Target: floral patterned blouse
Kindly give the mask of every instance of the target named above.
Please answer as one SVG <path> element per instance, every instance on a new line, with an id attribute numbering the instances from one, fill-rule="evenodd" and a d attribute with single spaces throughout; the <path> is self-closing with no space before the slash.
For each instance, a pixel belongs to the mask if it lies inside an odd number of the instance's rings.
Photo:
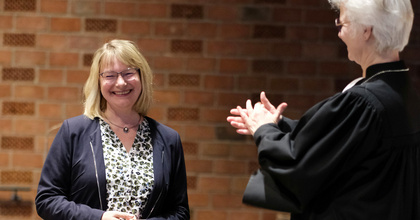
<path id="1" fill-rule="evenodd" d="M 122 143 L 110 127 L 108 123 L 101 119 L 100 125 L 106 172 L 106 180 L 108 211 L 118 211 L 130 213 L 136 215 L 138 219 L 143 210 L 152 191 L 154 182 L 153 157 L 153 148 L 151 143 L 150 128 L 146 119 L 140 124 L 131 150 L 128 153 Z"/>

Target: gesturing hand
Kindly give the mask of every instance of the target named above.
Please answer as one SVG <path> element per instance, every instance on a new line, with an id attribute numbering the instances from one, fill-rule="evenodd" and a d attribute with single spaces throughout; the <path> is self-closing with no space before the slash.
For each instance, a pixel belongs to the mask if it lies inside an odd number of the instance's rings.
<path id="1" fill-rule="evenodd" d="M 132 214 L 122 212 L 114 211 L 106 211 L 102 216 L 101 220 L 123 220 L 121 219 L 128 220 L 137 220 L 136 216 Z"/>
<path id="2" fill-rule="evenodd" d="M 247 135 L 253 135 L 255 132 L 261 125 L 269 123 L 277 123 L 281 119 L 282 115 L 281 115 L 287 107 L 287 103 L 281 103 L 277 108 L 272 105 L 267 98 L 264 92 L 261 92 L 260 98 L 261 102 L 256 103 L 253 108 L 251 101 L 247 99 L 246 105 L 246 109 L 242 109 L 239 105 L 236 109 L 231 109 L 230 113 L 235 116 L 228 116 L 227 120 L 233 127 L 237 128 L 237 133 Z"/>

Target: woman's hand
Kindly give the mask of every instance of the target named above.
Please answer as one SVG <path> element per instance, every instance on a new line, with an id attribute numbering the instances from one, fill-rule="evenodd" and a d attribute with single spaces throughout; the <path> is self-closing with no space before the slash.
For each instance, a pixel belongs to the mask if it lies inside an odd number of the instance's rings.
<path id="1" fill-rule="evenodd" d="M 102 216 L 101 220 L 133 220 L 137 220 L 136 216 L 132 214 L 122 212 L 114 211 L 106 211 Z"/>
<path id="2" fill-rule="evenodd" d="M 255 132 L 261 125 L 269 123 L 277 123 L 282 118 L 282 114 L 287 107 L 287 103 L 281 103 L 277 108 L 273 106 L 267 98 L 264 92 L 261 92 L 260 98 L 261 102 L 256 103 L 253 108 L 251 101 L 247 99 L 246 105 L 246 109 L 242 109 L 239 105 L 236 109 L 231 109 L 230 113 L 235 116 L 230 116 L 226 119 L 232 126 L 236 128 L 237 133 L 245 135 L 253 135 Z"/>

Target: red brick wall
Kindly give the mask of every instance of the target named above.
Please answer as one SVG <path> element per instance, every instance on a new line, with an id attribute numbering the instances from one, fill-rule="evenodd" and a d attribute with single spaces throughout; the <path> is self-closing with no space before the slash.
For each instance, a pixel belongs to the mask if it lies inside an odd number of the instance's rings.
<path id="1" fill-rule="evenodd" d="M 96 0 L 0 0 L 0 185 L 30 186 L 32 191 L 19 193 L 23 200 L 32 202 L 35 196 L 37 184 L 45 155 L 56 130 L 48 131 L 68 117 L 82 114 L 81 92 L 84 81 L 87 77 L 93 52 L 109 39 L 120 38 L 133 40 L 138 44 L 156 74 L 155 85 L 155 103 L 149 115 L 176 129 L 182 137 L 186 159 L 190 203 L 192 219 L 203 220 L 265 220 L 288 219 L 288 214 L 247 207 L 241 203 L 241 197 L 249 176 L 258 166 L 256 159 L 256 149 L 250 137 L 238 136 L 225 120 L 231 107 L 244 104 L 247 98 L 257 99 L 260 90 L 265 90 L 272 103 L 289 102 L 286 115 L 293 118 L 299 117 L 308 107 L 340 90 L 351 79 L 361 75 L 359 67 L 347 60 L 346 47 L 338 38 L 333 22 L 336 15 L 325 0 Z M 420 4 L 413 0 L 416 16 L 411 42 L 402 56 L 413 70 L 413 77 L 420 88 Z M 20 219 L 38 219 L 33 205 L 11 206 L 1 202 L 10 199 L 10 192 L 0 192 L 0 220 L 18 214 Z"/>

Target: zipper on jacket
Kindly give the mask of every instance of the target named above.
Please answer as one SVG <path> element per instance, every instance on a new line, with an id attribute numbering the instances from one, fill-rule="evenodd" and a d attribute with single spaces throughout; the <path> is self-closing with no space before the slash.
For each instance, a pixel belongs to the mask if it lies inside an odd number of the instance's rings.
<path id="1" fill-rule="evenodd" d="M 101 210 L 103 210 L 103 206 L 101 197 L 101 193 L 100 188 L 99 181 L 97 168 L 96 159 L 93 148 L 92 142 L 90 142 L 90 146 L 92 151 L 93 158 L 95 170 L 96 179 L 98 190 L 99 199 L 100 203 Z"/>
<path id="2" fill-rule="evenodd" d="M 148 215 L 146 219 L 148 219 L 151 215 L 153 213 L 154 209 L 159 201 L 163 191 L 163 189 L 162 189 L 159 194 L 158 198 L 157 198 L 155 203 L 154 204 Z M 162 168 L 164 164 L 164 151 L 162 151 Z M 164 178 L 163 183 L 164 181 L 164 185 L 166 185 L 165 180 Z M 166 175 L 163 175 L 163 179 L 164 177 Z"/>

